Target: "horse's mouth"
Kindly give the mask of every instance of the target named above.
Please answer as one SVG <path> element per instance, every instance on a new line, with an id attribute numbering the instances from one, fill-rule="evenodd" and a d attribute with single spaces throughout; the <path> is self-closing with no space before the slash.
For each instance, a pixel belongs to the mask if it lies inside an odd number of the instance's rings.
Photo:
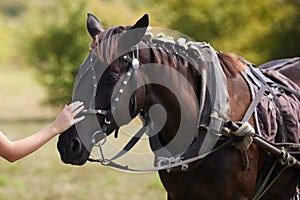
<path id="1" fill-rule="evenodd" d="M 60 153 L 61 159 L 62 162 L 66 164 L 76 165 L 80 166 L 85 164 L 87 162 L 88 158 L 88 156 L 84 156 L 79 158 L 80 157 L 76 158 L 68 158 L 66 155 L 65 151 L 62 153 Z"/>
<path id="2" fill-rule="evenodd" d="M 66 164 L 76 165 L 80 166 L 85 164 L 87 161 L 90 154 L 90 152 L 84 149 L 81 149 L 81 151 L 75 154 L 71 151 L 67 151 L 67 149 L 63 147 L 59 142 L 57 146 L 60 155 L 61 161 Z"/>

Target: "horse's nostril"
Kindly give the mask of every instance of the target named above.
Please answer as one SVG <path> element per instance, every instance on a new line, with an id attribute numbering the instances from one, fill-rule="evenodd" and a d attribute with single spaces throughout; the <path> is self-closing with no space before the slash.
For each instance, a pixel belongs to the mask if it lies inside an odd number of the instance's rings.
<path id="1" fill-rule="evenodd" d="M 77 138 L 75 139 L 73 139 L 71 145 L 71 149 L 73 153 L 78 154 L 81 150 L 81 141 Z"/>

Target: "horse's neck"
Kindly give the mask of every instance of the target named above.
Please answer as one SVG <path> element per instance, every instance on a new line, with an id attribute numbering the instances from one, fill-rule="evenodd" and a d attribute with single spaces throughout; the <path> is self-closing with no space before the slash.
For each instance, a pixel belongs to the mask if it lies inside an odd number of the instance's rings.
<path id="1" fill-rule="evenodd" d="M 193 67 L 190 63 L 182 58 L 171 58 L 175 55 L 170 55 L 166 51 L 149 48 L 148 47 L 147 52 L 145 48 L 142 53 L 140 53 L 142 63 L 152 63 L 141 69 L 144 75 L 145 82 L 152 83 L 145 86 L 146 88 L 146 96 L 144 109 L 149 111 L 153 105 L 159 104 L 165 110 L 156 112 L 163 112 L 167 115 L 161 114 L 154 114 L 152 121 L 156 124 L 159 124 L 165 122 L 163 127 L 160 132 L 163 138 L 166 142 L 170 141 L 177 133 L 181 126 L 180 125 L 193 127 L 197 123 L 199 107 L 198 106 L 198 95 L 200 84 L 198 81 L 197 75 L 192 71 Z M 164 117 L 167 119 L 162 119 Z"/>

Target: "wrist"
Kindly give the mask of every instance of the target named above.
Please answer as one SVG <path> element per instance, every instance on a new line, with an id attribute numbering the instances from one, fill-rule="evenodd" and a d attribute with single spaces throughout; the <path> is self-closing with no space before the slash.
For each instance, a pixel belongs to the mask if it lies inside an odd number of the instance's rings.
<path id="1" fill-rule="evenodd" d="M 49 132 L 49 134 L 53 137 L 59 134 L 60 132 L 57 127 L 56 127 L 54 123 L 51 123 L 47 128 Z"/>

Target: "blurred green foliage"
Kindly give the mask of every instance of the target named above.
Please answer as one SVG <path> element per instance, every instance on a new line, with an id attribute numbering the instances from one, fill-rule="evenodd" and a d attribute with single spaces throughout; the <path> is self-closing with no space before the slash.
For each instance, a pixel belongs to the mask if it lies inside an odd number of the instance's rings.
<path id="1" fill-rule="evenodd" d="M 75 1 L 67 0 L 61 1 L 59 8 L 56 4 L 50 5 L 40 11 L 43 18 L 43 22 L 40 26 L 41 31 L 29 38 L 29 44 L 26 49 L 28 53 L 28 61 L 36 67 L 38 71 L 38 79 L 48 90 L 48 97 L 47 102 L 53 105 L 59 105 L 63 102 L 69 102 L 71 99 L 73 84 L 76 73 L 76 69 L 86 54 L 87 50 L 88 37 L 84 37 L 86 34 L 85 30 L 83 26 L 85 13 L 84 11 L 86 4 L 84 0 Z M 47 13 L 46 15 L 42 15 L 42 13 Z"/>
<path id="2" fill-rule="evenodd" d="M 77 68 L 86 56 L 88 52 L 88 45 L 90 38 L 86 30 L 86 12 L 93 12 L 105 27 L 133 24 L 143 13 L 150 13 L 150 26 L 161 26 L 179 31 L 199 41 L 207 41 L 217 50 L 236 53 L 257 64 L 278 58 L 300 56 L 299 42 L 300 38 L 300 0 L 254 0 L 250 1 L 230 0 L 211 0 L 207 1 L 191 0 L 124 0 L 79 0 L 75 1 L 69 0 L 33 0 L 29 1 L 15 0 L 1 0 L 0 5 L 0 24 L 1 28 L 0 37 L 1 46 L 0 51 L 0 61 L 9 60 L 24 60 L 23 64 L 33 66 L 37 71 L 37 77 L 46 88 L 49 94 L 47 102 L 53 105 L 60 105 L 70 101 Z"/>
<path id="3" fill-rule="evenodd" d="M 286 57 L 300 56 L 300 50 L 299 46 L 300 38 L 300 0 L 253 0 L 249 1 L 231 0 L 211 0 L 207 1 L 191 0 L 166 0 L 162 1 L 156 0 L 150 0 L 155 14 L 153 16 L 162 19 L 165 25 L 171 28 L 186 34 L 199 41 L 207 41 L 211 43 L 213 47 L 224 52 L 234 52 L 255 63 L 260 64 L 269 60 Z"/>

